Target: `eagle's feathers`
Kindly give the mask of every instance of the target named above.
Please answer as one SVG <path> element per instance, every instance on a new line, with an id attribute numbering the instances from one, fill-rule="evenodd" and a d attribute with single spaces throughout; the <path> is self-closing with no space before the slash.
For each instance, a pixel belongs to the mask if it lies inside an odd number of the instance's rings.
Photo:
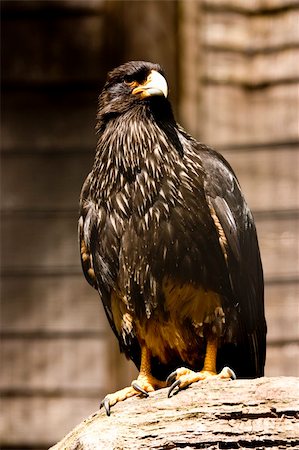
<path id="1" fill-rule="evenodd" d="M 261 376 L 264 370 L 266 325 L 264 317 L 262 269 L 255 227 L 251 213 L 246 204 L 235 175 L 229 165 L 219 154 L 194 140 L 175 122 L 169 102 L 163 95 L 141 97 L 132 94 L 132 88 L 145 82 L 149 73 L 154 70 L 163 73 L 158 65 L 140 62 L 132 62 L 119 67 L 111 73 L 100 97 L 97 127 L 98 143 L 94 165 L 81 191 L 79 230 L 82 266 L 88 282 L 99 291 L 109 322 L 119 341 L 122 351 L 139 366 L 140 362 L 140 344 L 145 342 L 152 352 L 153 373 L 163 378 L 182 363 L 194 368 L 203 362 L 206 333 L 214 333 L 219 339 L 218 361 L 232 366 L 239 377 Z"/>

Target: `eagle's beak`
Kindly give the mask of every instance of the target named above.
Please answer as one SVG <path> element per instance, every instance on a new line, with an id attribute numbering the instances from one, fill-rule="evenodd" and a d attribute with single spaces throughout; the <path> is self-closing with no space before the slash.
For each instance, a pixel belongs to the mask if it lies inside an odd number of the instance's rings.
<path id="1" fill-rule="evenodd" d="M 139 95 L 142 99 L 150 96 L 162 96 L 167 97 L 168 93 L 168 88 L 167 83 L 165 79 L 158 71 L 152 70 L 144 83 L 139 85 L 131 91 L 135 95 Z"/>

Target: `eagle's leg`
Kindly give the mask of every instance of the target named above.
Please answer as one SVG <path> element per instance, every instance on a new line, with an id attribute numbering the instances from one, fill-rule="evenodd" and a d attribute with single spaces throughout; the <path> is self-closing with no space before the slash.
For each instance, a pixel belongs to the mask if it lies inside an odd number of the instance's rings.
<path id="1" fill-rule="evenodd" d="M 205 356 L 203 369 L 199 372 L 196 372 L 184 367 L 179 368 L 173 372 L 169 375 L 166 381 L 168 384 L 172 383 L 169 389 L 168 396 L 169 398 L 175 389 L 180 390 L 185 388 L 191 384 L 198 381 L 207 379 L 213 377 L 224 379 L 235 379 L 236 377 L 233 371 L 228 367 L 224 367 L 218 375 L 216 369 L 217 345 L 217 338 L 213 337 L 209 337 L 207 341 L 206 351 Z"/>
<path id="2" fill-rule="evenodd" d="M 101 403 L 100 407 L 104 407 L 106 411 L 107 415 L 110 415 L 110 408 L 118 402 L 122 401 L 130 397 L 142 394 L 143 396 L 148 396 L 148 393 L 166 386 L 166 382 L 157 379 L 151 375 L 151 355 L 150 351 L 146 346 L 142 346 L 141 351 L 141 358 L 140 371 L 137 379 L 132 381 L 131 386 L 125 388 L 115 392 L 106 396 Z"/>

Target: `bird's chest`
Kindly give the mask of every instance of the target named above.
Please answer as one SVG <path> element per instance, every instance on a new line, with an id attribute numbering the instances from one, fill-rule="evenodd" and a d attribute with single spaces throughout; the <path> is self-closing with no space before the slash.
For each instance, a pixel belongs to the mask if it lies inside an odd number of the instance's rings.
<path id="1" fill-rule="evenodd" d="M 128 323 L 132 326 L 140 344 L 145 345 L 151 352 L 154 357 L 158 357 L 162 363 L 167 364 L 174 357 L 179 358 L 192 366 L 196 365 L 201 360 L 200 349 L 204 344 L 204 338 L 211 334 L 221 338 L 225 321 L 225 317 L 222 307 L 221 297 L 213 291 L 208 291 L 188 283 L 179 284 L 176 280 L 169 278 L 164 278 L 162 287 L 165 300 L 162 309 L 158 307 L 149 318 L 145 317 L 137 317 L 125 307 L 124 302 L 118 296 L 113 296 L 112 303 L 113 315 L 120 333 L 122 333 L 122 327 L 128 327 Z"/>

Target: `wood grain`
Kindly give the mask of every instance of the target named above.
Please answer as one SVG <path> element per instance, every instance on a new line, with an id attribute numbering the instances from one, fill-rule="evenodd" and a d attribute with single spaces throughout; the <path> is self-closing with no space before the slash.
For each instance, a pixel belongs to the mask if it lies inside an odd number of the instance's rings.
<path id="1" fill-rule="evenodd" d="M 47 449 L 61 438 L 72 428 L 99 407 L 99 397 L 90 398 L 84 397 L 80 398 L 64 397 L 46 397 L 38 395 L 31 398 L 24 398 L 20 397 L 10 398 L 1 398 L 2 411 L 6 411 L 1 422 L 0 431 L 1 446 L 6 447 L 24 448 L 26 446 L 36 448 L 37 444 L 41 448 Z M 34 430 L 34 432 L 28 432 L 28 430 Z"/>
<path id="2" fill-rule="evenodd" d="M 280 10 L 284 11 L 285 9 L 296 8 L 298 7 L 298 0 L 252 0 L 249 2 L 245 2 L 242 0 L 203 0 L 203 4 L 208 8 L 212 8 L 219 9 L 222 11 L 226 11 L 232 9 L 236 9 L 243 13 L 256 14 L 268 13 L 269 14 Z"/>
<path id="3" fill-rule="evenodd" d="M 298 306 L 299 290 L 299 282 L 288 282 L 290 283 L 278 284 L 266 284 L 265 293 L 265 310 L 268 327 L 267 334 L 267 343 L 271 345 L 287 344 L 289 342 L 299 341 L 299 310 Z M 269 363 L 266 365 L 271 369 L 271 364 Z"/>
<path id="4" fill-rule="evenodd" d="M 19 210 L 48 211 L 46 210 L 61 212 L 68 210 L 75 212 L 78 210 L 80 192 L 84 181 L 87 175 L 92 168 L 94 156 L 92 152 L 82 152 L 74 153 L 70 152 L 61 152 L 41 154 L 8 154 L 2 158 L 3 177 L 2 182 L 6 189 L 5 195 L 3 195 L 2 208 L 8 210 Z M 19 188 L 20 184 L 22 187 L 21 191 Z"/>
<path id="5" fill-rule="evenodd" d="M 299 141 L 299 131 L 298 127 L 299 113 L 298 107 L 299 93 L 299 83 L 295 83 L 268 87 L 263 89 L 250 90 L 237 86 L 206 84 L 203 90 L 200 116 L 204 118 L 199 139 L 212 146 L 225 145 L 267 144 L 271 143 Z"/>
<path id="6" fill-rule="evenodd" d="M 137 449 L 146 448 L 156 449 L 183 448 L 205 448 L 210 450 L 221 447 L 230 448 L 248 448 L 259 449 L 265 446 L 284 449 L 298 446 L 299 440 L 296 417 L 299 411 L 298 396 L 298 378 L 262 378 L 254 380 L 243 380 L 228 382 L 217 380 L 194 384 L 188 389 L 169 399 L 166 396 L 165 389 L 154 393 L 145 399 L 132 398 L 116 405 L 110 417 L 105 417 L 105 413 L 100 411 L 87 418 L 51 450 L 61 450 L 69 447 L 73 450 L 107 448 Z M 110 431 L 113 422 L 113 433 Z"/>
<path id="7" fill-rule="evenodd" d="M 97 13 L 103 12 L 105 0 L 68 0 L 67 3 L 63 3 L 59 0 L 53 0 L 50 2 L 45 2 L 42 0 L 35 0 L 27 2 L 20 0 L 16 0 L 12 2 L 9 0 L 3 0 L 2 10 L 7 14 L 18 14 L 21 12 L 22 15 L 28 14 L 40 15 L 41 16 L 46 13 L 74 14 L 78 14 Z"/>
<path id="8" fill-rule="evenodd" d="M 265 14 L 245 15 L 228 10 L 204 12 L 204 18 L 201 38 L 203 47 L 208 50 L 211 48 L 216 49 L 224 49 L 238 52 L 245 55 L 251 56 L 256 53 L 266 54 L 270 51 L 278 50 L 282 48 L 287 48 L 298 47 L 299 37 L 298 24 L 299 12 L 299 8 L 282 11 L 280 14 Z M 248 5 L 253 2 L 245 2 Z"/>
<path id="9" fill-rule="evenodd" d="M 55 395 L 56 391 L 61 393 L 70 391 L 70 396 L 76 396 L 76 392 L 84 391 L 84 394 L 100 392 L 99 394 L 113 385 L 115 370 L 110 371 L 111 361 L 109 355 L 109 340 L 93 338 L 77 339 L 63 338 L 33 339 L 19 338 L 15 337 L 14 339 L 6 339 L 2 344 L 2 357 L 7 361 L 1 371 L 0 380 L 0 387 L 3 394 L 8 391 L 14 391 L 21 394 L 26 390 L 30 392 L 38 391 L 51 392 Z"/>
<path id="10" fill-rule="evenodd" d="M 103 15 L 71 16 L 53 16 L 49 14 L 39 20 L 35 17 L 21 21 L 11 18 L 3 21 L 2 29 L 6 44 L 3 48 L 2 57 L 4 61 L 2 75 L 3 84 L 62 83 L 75 83 L 98 82 L 98 68 L 102 60 L 104 42 L 102 38 L 103 32 Z"/>
<path id="11" fill-rule="evenodd" d="M 204 53 L 204 57 L 203 65 L 204 69 L 202 75 L 205 80 L 216 83 L 237 84 L 250 88 L 278 83 L 283 84 L 290 82 L 290 83 L 299 78 L 299 70 L 297 62 L 299 58 L 299 39 L 298 42 L 298 48 L 288 48 L 274 52 L 265 53 L 258 53 L 254 55 L 248 55 L 245 53 L 241 53 L 228 50 L 216 49 L 208 50 Z"/>
<path id="12" fill-rule="evenodd" d="M 265 372 L 267 376 L 273 377 L 278 376 L 295 376 L 299 377 L 299 346 L 298 340 L 293 342 L 285 344 L 279 344 L 267 347 L 266 366 Z"/>
<path id="13" fill-rule="evenodd" d="M 233 168 L 238 178 L 246 200 L 251 208 L 254 212 L 263 211 L 280 210 L 282 211 L 295 210 L 299 208 L 299 173 L 296 169 L 299 165 L 299 147 L 289 147 L 283 146 L 276 148 L 271 146 L 267 148 L 262 148 L 235 150 L 225 150 L 221 152 Z"/>
<path id="14" fill-rule="evenodd" d="M 106 332 L 110 332 L 110 327 L 106 318 L 98 293 L 86 281 L 82 272 L 76 275 L 36 276 L 10 276 L 2 278 L 2 294 L 3 298 L 2 309 L 2 323 L 1 330 L 4 335 L 16 333 L 20 338 L 22 334 L 26 336 L 31 333 L 51 334 L 62 333 L 82 334 L 99 333 L 99 340 Z"/>
<path id="15" fill-rule="evenodd" d="M 71 89 L 60 88 L 45 90 L 25 90 L 4 91 L 2 95 L 3 112 L 2 117 L 2 151 L 10 153 L 20 152 L 33 154 L 38 157 L 38 153 L 47 151 L 54 156 L 56 152 L 68 151 L 72 153 L 94 149 L 96 144 L 95 128 L 95 122 L 97 106 L 97 99 L 101 85 L 100 81 L 104 74 L 104 70 L 98 70 L 98 87 L 92 87 L 88 89 L 76 89 L 74 93 Z"/>

